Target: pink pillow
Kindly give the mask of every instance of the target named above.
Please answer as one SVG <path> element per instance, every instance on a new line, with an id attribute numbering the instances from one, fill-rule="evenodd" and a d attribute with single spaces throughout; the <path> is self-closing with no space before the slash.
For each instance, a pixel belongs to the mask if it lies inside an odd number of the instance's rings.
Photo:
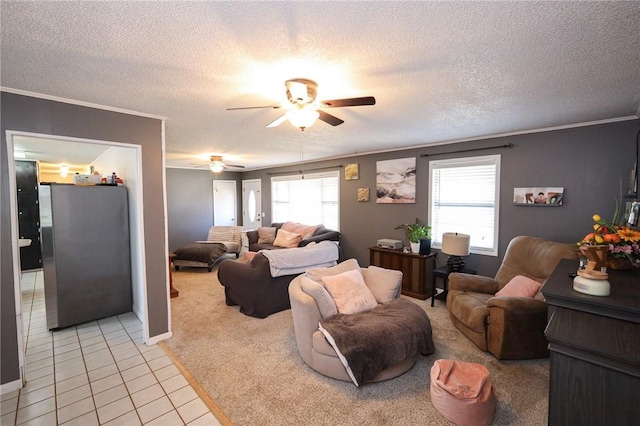
<path id="1" fill-rule="evenodd" d="M 277 232 L 276 237 L 273 243 L 276 247 L 277 246 L 288 248 L 294 248 L 298 246 L 302 238 L 300 234 L 291 233 L 280 228 Z"/>
<path id="2" fill-rule="evenodd" d="M 534 297 L 541 288 L 542 284 L 530 278 L 521 275 L 517 275 L 510 280 L 502 289 L 495 294 L 496 297 Z"/>
<path id="3" fill-rule="evenodd" d="M 247 251 L 248 252 L 244 252 L 244 258 L 247 262 L 251 262 L 253 259 L 257 254 L 257 252 Z"/>
<path id="4" fill-rule="evenodd" d="M 375 308 L 378 304 L 374 296 L 367 286 L 360 270 L 350 270 L 340 274 L 322 277 L 324 285 L 334 301 L 339 313 L 350 314 L 361 312 Z"/>
<path id="5" fill-rule="evenodd" d="M 304 239 L 312 237 L 317 230 L 322 225 L 306 225 L 294 222 L 285 222 L 280 229 L 284 230 L 301 235 L 303 240 Z"/>

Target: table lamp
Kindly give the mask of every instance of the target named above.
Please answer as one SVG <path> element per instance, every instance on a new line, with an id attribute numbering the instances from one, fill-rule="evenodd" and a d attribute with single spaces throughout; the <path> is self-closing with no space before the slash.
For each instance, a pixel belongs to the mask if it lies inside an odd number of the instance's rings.
<path id="1" fill-rule="evenodd" d="M 448 232 L 443 234 L 441 251 L 449 256 L 447 260 L 447 265 L 450 272 L 456 272 L 462 270 L 465 264 L 463 256 L 469 256 L 470 240 L 470 235 L 459 233 Z"/>

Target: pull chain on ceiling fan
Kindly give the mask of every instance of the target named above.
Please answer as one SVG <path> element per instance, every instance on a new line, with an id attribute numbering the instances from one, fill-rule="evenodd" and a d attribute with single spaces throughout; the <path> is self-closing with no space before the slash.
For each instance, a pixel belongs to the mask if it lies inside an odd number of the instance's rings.
<path id="1" fill-rule="evenodd" d="M 327 123 L 333 126 L 338 126 L 345 121 L 320 109 L 322 108 L 331 108 L 356 106 L 375 105 L 375 98 L 371 96 L 366 97 L 337 99 L 333 100 L 316 101 L 317 91 L 317 85 L 313 80 L 299 78 L 287 80 L 285 83 L 287 98 L 290 104 L 285 107 L 291 107 L 285 114 L 268 124 L 267 127 L 276 127 L 288 120 L 293 125 L 303 131 L 310 126 L 318 119 Z M 278 109 L 284 107 L 281 105 L 272 105 L 270 106 L 255 106 L 227 108 L 227 110 L 234 110 L 267 108 Z"/>

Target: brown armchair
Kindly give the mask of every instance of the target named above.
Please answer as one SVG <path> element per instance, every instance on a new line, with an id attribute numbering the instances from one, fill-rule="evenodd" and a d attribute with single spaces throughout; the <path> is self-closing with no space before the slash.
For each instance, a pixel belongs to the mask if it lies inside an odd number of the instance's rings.
<path id="1" fill-rule="evenodd" d="M 496 293 L 506 285 L 515 276 L 522 275 L 544 284 L 560 260 L 577 258 L 575 246 L 526 236 L 518 236 L 513 239 L 507 248 L 502 264 L 494 278 L 452 272 L 449 277 L 449 290 L 446 303 L 453 324 L 482 350 L 491 352 L 497 359 L 527 359 L 548 357 L 549 353 L 544 333 L 547 321 L 547 306 L 540 292 L 533 297 L 494 297 Z"/>

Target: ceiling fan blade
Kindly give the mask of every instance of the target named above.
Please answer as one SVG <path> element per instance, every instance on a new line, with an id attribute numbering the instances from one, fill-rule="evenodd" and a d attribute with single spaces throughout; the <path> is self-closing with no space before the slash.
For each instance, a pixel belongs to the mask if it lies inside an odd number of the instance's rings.
<path id="1" fill-rule="evenodd" d="M 350 98 L 330 100 L 321 101 L 322 107 L 328 107 L 326 108 L 337 107 L 362 106 L 367 105 L 375 105 L 375 98 L 371 96 L 367 96 L 369 97 Z"/>
<path id="2" fill-rule="evenodd" d="M 321 110 L 318 110 L 319 115 L 318 119 L 319 119 L 333 126 L 337 126 L 345 122 L 342 120 L 336 117 Z"/>
<path id="3" fill-rule="evenodd" d="M 273 121 L 265 127 L 271 128 L 272 127 L 276 127 L 278 126 L 287 120 L 287 118 L 286 114 L 282 116 Z"/>
<path id="4" fill-rule="evenodd" d="M 226 108 L 227 111 L 236 110 L 256 109 L 268 108 L 277 109 L 281 108 L 281 106 L 279 105 L 270 105 L 268 106 L 254 106 L 242 107 L 238 107 Z"/>
<path id="5" fill-rule="evenodd" d="M 240 165 L 226 164 L 225 162 L 225 167 L 234 168 L 240 168 L 242 169 L 246 167 L 242 165 Z"/>

